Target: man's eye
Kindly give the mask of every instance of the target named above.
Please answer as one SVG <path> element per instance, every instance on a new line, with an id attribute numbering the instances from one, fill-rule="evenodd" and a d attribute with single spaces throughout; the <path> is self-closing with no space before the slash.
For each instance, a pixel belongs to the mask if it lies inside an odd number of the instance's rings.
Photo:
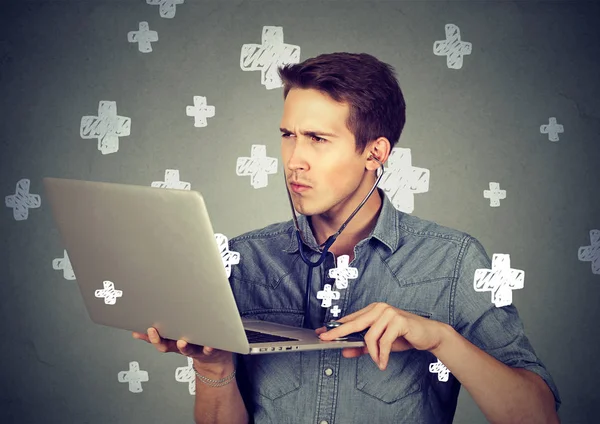
<path id="1" fill-rule="evenodd" d="M 316 142 L 318 143 L 322 143 L 327 141 L 326 139 L 319 137 L 315 135 L 311 135 L 310 138 Z M 294 137 L 294 135 L 290 133 L 281 133 L 281 137 L 283 138 L 287 138 Z"/>

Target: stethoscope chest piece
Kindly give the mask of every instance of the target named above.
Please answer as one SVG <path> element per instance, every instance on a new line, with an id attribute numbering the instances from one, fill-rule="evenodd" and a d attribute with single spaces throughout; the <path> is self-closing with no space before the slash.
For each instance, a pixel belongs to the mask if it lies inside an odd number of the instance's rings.
<path id="1" fill-rule="evenodd" d="M 327 330 L 328 331 L 338 327 L 342 325 L 342 323 L 335 321 L 331 320 L 333 321 L 328 321 L 325 325 L 325 326 Z M 348 337 L 340 337 L 333 340 L 339 341 L 343 341 L 348 339 Z"/>
<path id="2" fill-rule="evenodd" d="M 338 327 L 342 325 L 340 322 L 331 320 L 333 321 L 328 321 L 325 325 L 328 331 L 329 330 L 330 330 Z"/>

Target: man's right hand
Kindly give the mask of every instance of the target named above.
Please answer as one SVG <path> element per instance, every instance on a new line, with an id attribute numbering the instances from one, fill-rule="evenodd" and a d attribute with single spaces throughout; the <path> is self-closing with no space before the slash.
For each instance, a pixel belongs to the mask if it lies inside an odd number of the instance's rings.
<path id="1" fill-rule="evenodd" d="M 147 334 L 132 332 L 133 338 L 140 339 L 152 344 L 158 351 L 165 353 L 172 352 L 181 354 L 192 358 L 206 364 L 218 363 L 221 364 L 232 361 L 233 357 L 231 352 L 221 350 L 205 346 L 188 343 L 184 340 L 175 340 L 162 338 L 154 326 L 147 329 Z"/>

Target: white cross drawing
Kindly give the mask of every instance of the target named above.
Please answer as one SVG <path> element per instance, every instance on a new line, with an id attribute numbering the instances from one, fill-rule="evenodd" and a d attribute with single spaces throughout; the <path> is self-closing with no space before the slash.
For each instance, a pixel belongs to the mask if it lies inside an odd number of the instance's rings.
<path id="1" fill-rule="evenodd" d="M 176 13 L 176 5 L 184 4 L 184 0 L 146 0 L 147 4 L 152 5 L 159 5 L 160 18 L 173 18 Z"/>
<path id="2" fill-rule="evenodd" d="M 119 148 L 119 137 L 130 136 L 131 119 L 130 118 L 117 115 L 117 109 L 116 102 L 112 101 L 99 101 L 98 116 L 83 116 L 81 120 L 80 129 L 80 136 L 84 139 L 98 139 L 98 149 L 104 155 L 116 152 Z"/>
<path id="3" fill-rule="evenodd" d="M 112 305 L 116 304 L 116 300 L 118 297 L 122 297 L 123 292 L 120 290 L 114 290 L 114 283 L 110 281 L 104 281 L 103 284 L 104 288 L 102 289 L 95 290 L 95 297 L 100 298 L 104 298 L 104 303 L 108 305 Z"/>
<path id="4" fill-rule="evenodd" d="M 188 383 L 188 388 L 190 395 L 195 395 L 196 381 L 195 374 L 193 370 L 193 358 L 187 356 L 187 366 L 183 367 L 177 367 L 175 373 L 175 377 L 176 381 L 181 382 Z"/>
<path id="5" fill-rule="evenodd" d="M 211 105 L 207 105 L 207 100 L 205 96 L 193 96 L 194 105 L 188 106 L 186 108 L 186 115 L 190 117 L 194 117 L 194 126 L 198 128 L 207 126 L 207 118 L 215 116 L 215 107 Z"/>
<path id="6" fill-rule="evenodd" d="M 13 208 L 13 218 L 18 221 L 25 220 L 28 218 L 28 210 L 31 208 L 39 208 L 41 204 L 41 199 L 39 195 L 29 193 L 30 185 L 30 179 L 20 179 L 16 185 L 16 194 L 5 196 L 5 203 L 6 207 Z"/>
<path id="7" fill-rule="evenodd" d="M 492 295 L 492 302 L 498 307 L 506 306 L 512 304 L 512 290 L 524 288 L 524 271 L 510 268 L 510 254 L 493 254 L 492 263 L 492 269 L 476 269 L 474 276 L 474 289 L 478 292 L 491 291 Z"/>
<path id="8" fill-rule="evenodd" d="M 548 134 L 549 141 L 555 142 L 559 141 L 558 133 L 564 133 L 564 129 L 563 125 L 557 124 L 557 120 L 556 117 L 549 117 L 549 124 L 545 124 L 540 126 L 540 133 L 544 134 Z"/>
<path id="9" fill-rule="evenodd" d="M 461 41 L 459 27 L 453 24 L 445 24 L 445 31 L 446 39 L 435 41 L 433 45 L 433 54 L 440 56 L 445 55 L 447 58 L 447 67 L 453 69 L 458 69 L 462 68 L 464 55 L 470 55 L 472 51 L 472 43 Z"/>
<path id="10" fill-rule="evenodd" d="M 158 42 L 158 32 L 149 30 L 148 22 L 143 21 L 139 23 L 139 31 L 132 31 L 128 32 L 127 38 L 130 43 L 138 43 L 138 50 L 143 53 L 147 53 L 152 52 L 152 47 L 151 42 Z"/>
<path id="11" fill-rule="evenodd" d="M 490 190 L 483 190 L 484 198 L 490 199 L 490 207 L 496 207 L 500 206 L 500 200 L 506 198 L 506 191 L 499 188 L 499 183 L 495 182 L 490 182 L 489 184 Z"/>
<path id="12" fill-rule="evenodd" d="M 321 306 L 327 308 L 332 305 L 332 300 L 338 300 L 340 297 L 340 293 L 337 291 L 332 291 L 332 286 L 329 284 L 325 284 L 323 290 L 317 292 L 317 299 L 322 300 Z"/>
<path id="13" fill-rule="evenodd" d="M 64 256 L 61 258 L 55 258 L 52 262 L 52 266 L 54 270 L 63 270 L 63 277 L 68 280 L 75 280 L 76 278 L 70 261 L 66 249 L 62 249 L 64 250 Z"/>
<path id="14" fill-rule="evenodd" d="M 338 305 L 334 305 L 333 308 L 330 309 L 330 313 L 335 317 L 337 318 L 340 315 L 341 311 L 341 310 Z"/>
<path id="15" fill-rule="evenodd" d="M 251 157 L 238 157 L 236 164 L 236 174 L 239 176 L 251 176 L 251 184 L 255 189 L 267 187 L 268 183 L 268 175 L 277 173 L 278 158 L 266 157 L 266 145 L 251 145 Z"/>
<path id="16" fill-rule="evenodd" d="M 179 170 L 171 169 L 167 169 L 165 172 L 165 181 L 154 181 L 151 183 L 151 187 L 160 188 L 178 189 L 185 190 L 191 190 L 191 183 L 187 182 L 180 181 Z"/>
<path id="17" fill-rule="evenodd" d="M 438 381 L 445 382 L 447 382 L 449 378 L 449 373 L 450 373 L 447 367 L 438 359 L 437 362 L 429 364 L 429 372 L 438 374 Z"/>
<path id="18" fill-rule="evenodd" d="M 261 84 L 268 89 L 273 89 L 282 87 L 282 82 L 277 71 L 278 67 L 285 64 L 295 64 L 300 62 L 300 47 L 295 45 L 285 44 L 283 41 L 283 28 L 276 26 L 264 26 L 262 32 L 261 44 L 244 44 L 241 49 L 240 60 L 240 66 L 243 71 L 261 71 Z"/>
<path id="19" fill-rule="evenodd" d="M 118 374 L 118 381 L 121 383 L 129 383 L 129 391 L 133 393 L 139 393 L 143 391 L 141 383 L 149 381 L 148 371 L 140 371 L 139 364 L 136 360 L 129 363 L 129 371 L 120 371 Z"/>
<path id="20" fill-rule="evenodd" d="M 349 255 L 340 255 L 337 260 L 337 267 L 329 270 L 329 278 L 335 278 L 335 285 L 337 289 L 346 289 L 348 286 L 348 279 L 356 279 L 358 276 L 358 272 L 357 268 L 349 267 Z"/>
<path id="21" fill-rule="evenodd" d="M 600 230 L 596 229 L 590 230 L 590 236 L 591 246 L 581 246 L 578 251 L 578 259 L 581 261 L 591 261 L 592 273 L 596 274 L 600 274 Z"/>
<path id="22" fill-rule="evenodd" d="M 228 238 L 224 235 L 219 233 L 215 233 L 215 237 L 221 256 L 226 272 L 227 278 L 231 277 L 231 269 L 233 264 L 239 264 L 240 260 L 240 256 L 239 252 L 231 251 L 229 249 L 228 242 Z"/>
<path id="23" fill-rule="evenodd" d="M 412 167 L 411 149 L 407 148 L 400 148 L 394 147 L 389 157 L 385 172 L 378 185 L 388 196 L 396 209 L 408 213 L 412 213 L 414 209 L 414 194 L 427 192 L 429 188 L 430 171 L 424 168 Z"/>

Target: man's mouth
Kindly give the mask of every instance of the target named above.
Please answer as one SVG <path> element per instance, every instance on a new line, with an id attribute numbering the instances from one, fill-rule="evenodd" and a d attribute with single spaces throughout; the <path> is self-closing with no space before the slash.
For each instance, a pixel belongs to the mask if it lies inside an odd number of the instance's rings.
<path id="1" fill-rule="evenodd" d="M 291 188 L 295 193 L 298 193 L 306 191 L 312 187 L 305 185 L 293 182 L 289 184 Z"/>

